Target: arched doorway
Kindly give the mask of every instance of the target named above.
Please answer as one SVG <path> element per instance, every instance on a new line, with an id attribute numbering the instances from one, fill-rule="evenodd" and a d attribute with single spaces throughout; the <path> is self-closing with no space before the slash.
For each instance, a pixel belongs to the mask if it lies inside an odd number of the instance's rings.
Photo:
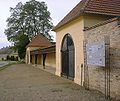
<path id="1" fill-rule="evenodd" d="M 68 33 L 66 36 L 65 34 L 65 38 L 64 36 L 61 49 L 61 67 L 62 71 L 61 75 L 73 80 L 74 79 L 75 71 L 75 65 L 74 67 L 75 63 L 74 64 L 75 60 L 75 56 L 74 49 L 74 44 L 72 38 Z"/>

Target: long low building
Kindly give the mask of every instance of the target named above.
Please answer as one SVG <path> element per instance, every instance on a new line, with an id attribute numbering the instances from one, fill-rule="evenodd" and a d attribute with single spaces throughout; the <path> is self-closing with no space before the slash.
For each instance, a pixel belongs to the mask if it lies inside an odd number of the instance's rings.
<path id="1" fill-rule="evenodd" d="M 39 65 L 41 65 L 45 67 L 45 66 L 54 67 L 55 69 L 56 65 L 56 57 L 55 52 L 56 54 L 55 49 L 56 51 L 56 46 L 54 45 L 52 46 L 51 46 L 41 49 L 34 50 L 30 52 L 30 56 L 32 58 L 30 59 L 32 64 Z"/>
<path id="2" fill-rule="evenodd" d="M 55 53 L 56 47 L 54 42 L 50 42 L 46 37 L 41 34 L 38 34 L 38 36 L 37 34 L 27 46 L 26 49 L 26 63 L 29 64 L 38 65 L 42 65 L 45 69 L 45 66 L 54 67 L 55 69 L 56 65 L 56 57 Z"/>

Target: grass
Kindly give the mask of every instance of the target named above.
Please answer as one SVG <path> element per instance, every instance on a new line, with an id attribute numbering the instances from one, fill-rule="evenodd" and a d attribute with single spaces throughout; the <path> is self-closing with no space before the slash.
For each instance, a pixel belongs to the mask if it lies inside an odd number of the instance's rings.
<path id="1" fill-rule="evenodd" d="M 52 89 L 52 92 L 62 92 L 62 90 L 60 89 Z"/>
<path id="2" fill-rule="evenodd" d="M 10 63 L 5 65 L 5 66 L 0 67 L 0 71 L 1 71 L 12 65 L 16 64 L 20 64 L 22 62 L 17 61 L 19 62 L 10 62 Z"/>

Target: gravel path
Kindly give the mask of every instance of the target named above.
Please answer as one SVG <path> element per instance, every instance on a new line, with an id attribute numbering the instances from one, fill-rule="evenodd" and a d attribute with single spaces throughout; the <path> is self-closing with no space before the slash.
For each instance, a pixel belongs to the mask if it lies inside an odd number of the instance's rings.
<path id="1" fill-rule="evenodd" d="M 88 91 L 86 90 L 82 87 L 76 84 L 69 80 L 67 80 L 64 78 L 58 77 L 54 75 L 47 72 L 41 70 L 37 68 L 31 67 L 33 66 L 22 64 L 18 64 L 20 65 L 13 65 L 0 72 L 0 101 L 107 101 L 102 94 L 96 91 Z"/>

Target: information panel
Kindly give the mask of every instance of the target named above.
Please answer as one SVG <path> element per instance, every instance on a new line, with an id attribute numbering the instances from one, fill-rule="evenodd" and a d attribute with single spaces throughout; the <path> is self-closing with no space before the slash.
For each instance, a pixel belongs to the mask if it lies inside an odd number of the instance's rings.
<path id="1" fill-rule="evenodd" d="M 87 64 L 89 65 L 92 65 L 105 66 L 105 43 L 103 42 L 99 42 L 95 43 L 90 43 L 86 44 L 87 60 Z"/>

